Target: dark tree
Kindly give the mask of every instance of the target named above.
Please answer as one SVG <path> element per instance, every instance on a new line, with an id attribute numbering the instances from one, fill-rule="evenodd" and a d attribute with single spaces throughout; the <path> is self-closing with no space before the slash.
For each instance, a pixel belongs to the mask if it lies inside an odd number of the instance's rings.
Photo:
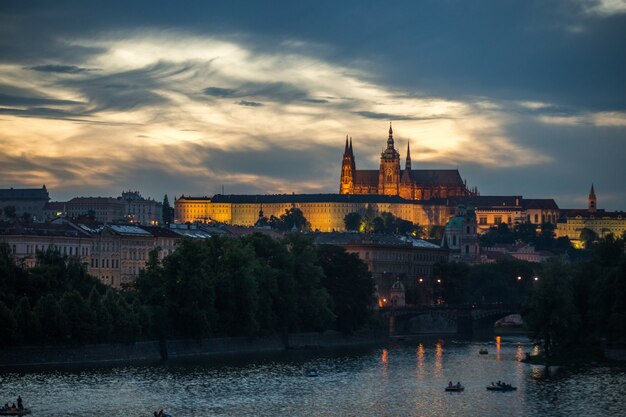
<path id="1" fill-rule="evenodd" d="M 17 217 L 16 210 L 15 206 L 9 205 L 10 206 L 5 206 L 3 210 L 4 214 L 4 216 L 8 219 L 16 219 Z"/>
<path id="2" fill-rule="evenodd" d="M 318 260 L 324 272 L 322 283 L 333 299 L 336 328 L 342 332 L 349 333 L 362 327 L 369 321 L 372 313 L 373 302 L 374 282 L 370 273 L 365 265 L 356 254 L 348 253 L 342 248 L 330 245 L 320 245 L 318 249 Z"/>
<path id="3" fill-rule="evenodd" d="M 270 217 L 269 223 L 271 227 L 283 231 L 292 231 L 290 230 L 305 231 L 310 230 L 310 224 L 306 218 L 303 213 L 299 208 L 294 207 L 286 210 L 278 219 L 274 216 Z"/>
<path id="4" fill-rule="evenodd" d="M 174 211 L 172 207 L 170 205 L 167 194 L 165 194 L 164 197 L 162 205 L 162 223 L 165 224 L 170 224 L 173 220 Z"/>
<path id="5" fill-rule="evenodd" d="M 352 212 L 354 213 L 349 213 L 345 215 L 344 219 L 344 223 L 346 230 L 351 231 L 359 231 L 363 220 L 361 215 L 357 212 Z"/>

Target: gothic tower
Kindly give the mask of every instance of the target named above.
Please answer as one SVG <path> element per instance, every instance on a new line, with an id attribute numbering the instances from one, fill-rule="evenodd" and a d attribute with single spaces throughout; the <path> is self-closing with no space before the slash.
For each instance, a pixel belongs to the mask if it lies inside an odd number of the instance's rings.
<path id="1" fill-rule="evenodd" d="M 594 187 L 593 183 L 588 197 L 588 210 L 591 214 L 592 213 L 596 212 L 597 206 L 597 202 Z"/>
<path id="2" fill-rule="evenodd" d="M 389 135 L 387 142 L 387 147 L 381 154 L 379 173 L 378 194 L 393 195 L 399 195 L 400 171 L 400 154 L 394 147 L 393 130 L 390 122 Z"/>
<path id="3" fill-rule="evenodd" d="M 348 137 L 346 134 L 346 141 L 345 148 L 342 161 L 342 165 L 340 187 L 340 194 L 349 194 L 353 193 L 354 181 L 354 174 L 356 169 L 354 157 L 352 149 L 352 140 L 348 141 Z"/>

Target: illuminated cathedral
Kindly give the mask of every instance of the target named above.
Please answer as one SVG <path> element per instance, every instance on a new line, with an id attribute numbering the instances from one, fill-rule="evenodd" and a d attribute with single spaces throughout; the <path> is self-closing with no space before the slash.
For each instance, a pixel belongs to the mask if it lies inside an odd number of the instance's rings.
<path id="1" fill-rule="evenodd" d="M 410 153 L 410 146 L 407 142 L 407 151 L 405 169 L 401 170 L 399 153 L 395 148 L 392 128 L 390 124 L 386 150 L 381 153 L 379 170 L 357 170 L 352 145 L 352 138 L 346 137 L 346 141 L 342 164 L 340 187 L 340 194 L 372 194 L 396 196 L 409 200 L 428 200 L 436 198 L 461 197 L 477 195 L 477 191 L 468 189 L 457 169 L 412 169 Z"/>

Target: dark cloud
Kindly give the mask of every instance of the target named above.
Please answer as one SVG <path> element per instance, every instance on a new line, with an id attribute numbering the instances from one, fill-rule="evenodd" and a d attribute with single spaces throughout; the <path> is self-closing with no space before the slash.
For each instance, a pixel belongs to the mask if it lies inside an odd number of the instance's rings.
<path id="1" fill-rule="evenodd" d="M 49 64 L 47 65 L 40 65 L 28 67 L 25 67 L 25 69 L 41 72 L 58 73 L 75 74 L 92 71 L 94 71 L 97 69 L 86 68 L 80 67 L 73 65 L 57 65 Z"/>
<path id="2" fill-rule="evenodd" d="M 77 118 L 85 115 L 70 112 L 58 109 L 42 107 L 32 107 L 27 109 L 5 108 L 0 108 L 0 114 L 15 115 L 25 117 L 36 117 L 56 119 L 60 119 L 80 121 L 85 121 Z"/>
<path id="3" fill-rule="evenodd" d="M 127 110 L 159 104 L 165 104 L 169 102 L 167 98 L 155 92 L 162 88 L 167 88 L 168 81 L 180 74 L 192 70 L 193 65 L 182 65 L 165 62 L 160 62 L 141 68 L 104 75 L 95 74 L 91 77 L 76 79 L 68 79 L 60 81 L 60 85 L 71 88 L 80 92 L 87 97 L 91 112 L 93 113 L 105 110 Z"/>
<path id="4" fill-rule="evenodd" d="M 266 83 L 256 82 L 246 82 L 235 88 L 225 88 L 213 86 L 205 88 L 202 92 L 206 95 L 221 98 L 251 98 L 260 99 L 273 102 L 285 103 L 297 101 L 313 103 L 327 103 L 327 100 L 311 98 L 306 90 L 285 82 L 270 82 Z"/>
<path id="5" fill-rule="evenodd" d="M 70 100 L 62 100 L 50 98 L 33 97 L 23 96 L 18 96 L 8 95 L 0 93 L 0 105 L 11 106 L 29 106 L 56 105 L 60 106 L 75 105 L 82 104 L 82 103 Z"/>
<path id="6" fill-rule="evenodd" d="M 219 97 L 224 98 L 228 98 L 237 97 L 238 92 L 234 89 L 230 89 L 217 87 L 208 87 L 203 90 L 204 94 L 211 96 Z"/>
<path id="7" fill-rule="evenodd" d="M 329 103 L 329 100 L 323 99 L 306 99 L 302 101 L 315 104 L 322 104 Z"/>
<path id="8" fill-rule="evenodd" d="M 399 120 L 432 120 L 445 118 L 449 118 L 448 116 L 444 117 L 443 116 L 423 117 L 396 114 L 386 113 L 373 112 L 369 111 L 357 111 L 353 113 L 366 118 L 373 119 L 377 119 L 390 121 Z"/>
<path id="9" fill-rule="evenodd" d="M 262 103 L 252 101 L 248 101 L 242 100 L 237 103 L 242 106 L 253 107 L 260 107 L 265 105 Z"/>

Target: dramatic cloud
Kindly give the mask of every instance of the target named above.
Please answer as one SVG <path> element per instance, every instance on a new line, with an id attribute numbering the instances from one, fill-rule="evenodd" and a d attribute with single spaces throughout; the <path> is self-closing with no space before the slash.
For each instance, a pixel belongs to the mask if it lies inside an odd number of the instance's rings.
<path id="1" fill-rule="evenodd" d="M 39 65 L 35 66 L 25 68 L 28 69 L 41 72 L 60 73 L 72 74 L 76 74 L 88 71 L 92 71 L 95 69 L 84 68 L 78 67 L 74 65 Z"/>
<path id="2" fill-rule="evenodd" d="M 626 205 L 622 181 L 626 171 L 615 155 L 626 155 L 626 80 L 623 76 L 626 23 L 622 2 L 559 0 L 548 3 L 530 0 L 514 7 L 508 3 L 472 4 L 464 2 L 399 2 L 391 9 L 384 5 L 337 5 L 320 1 L 313 5 L 283 4 L 279 13 L 256 4 L 194 3 L 186 10 L 170 5 L 111 3 L 105 6 L 77 3 L 69 7 L 45 4 L 33 11 L 28 5 L 0 6 L 0 177 L 4 186 L 49 186 L 55 198 L 68 198 L 78 194 L 117 194 L 122 189 L 140 189 L 147 195 L 214 194 L 224 186 L 226 192 L 336 192 L 345 134 L 352 136 L 359 169 L 377 169 L 380 149 L 386 144 L 388 121 L 393 121 L 397 147 L 403 155 L 410 140 L 414 167 L 460 168 L 462 175 L 485 192 L 556 198 L 563 207 L 577 204 L 593 180 L 614 209 Z"/>

